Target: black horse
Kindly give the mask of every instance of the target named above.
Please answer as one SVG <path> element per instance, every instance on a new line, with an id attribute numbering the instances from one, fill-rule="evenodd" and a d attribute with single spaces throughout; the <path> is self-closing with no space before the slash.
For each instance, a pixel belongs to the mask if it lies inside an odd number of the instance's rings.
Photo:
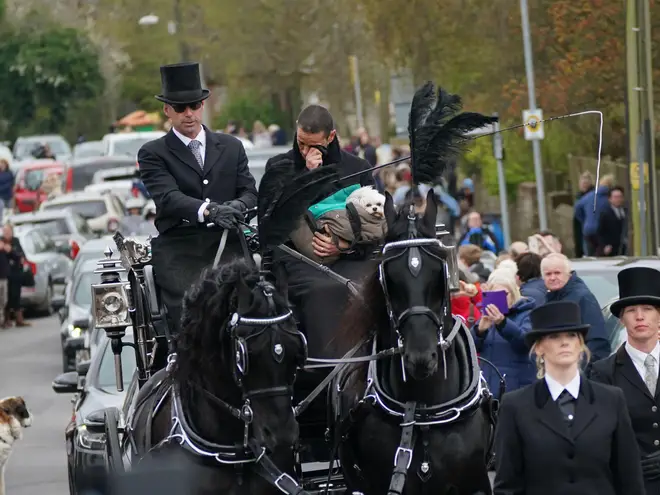
<path id="1" fill-rule="evenodd" d="M 186 295 L 176 356 L 169 378 L 166 370 L 159 371 L 140 392 L 140 404 L 131 423 L 133 455 L 142 459 L 137 470 L 166 465 L 185 466 L 186 479 L 191 480 L 185 493 L 198 494 L 214 493 L 258 494 L 281 493 L 275 484 L 292 483 L 292 479 L 285 477 L 274 483 L 281 473 L 274 470 L 270 460 L 282 471 L 293 473 L 294 448 L 298 440 L 298 426 L 293 412 L 292 389 L 297 369 L 306 358 L 306 341 L 297 328 L 286 300 L 271 283 L 265 280 L 256 268 L 241 259 L 233 261 L 205 273 Z"/>
<path id="2" fill-rule="evenodd" d="M 393 348 L 399 350 L 399 355 L 360 366 L 349 367 L 339 376 L 334 403 L 338 420 L 335 429 L 342 469 L 350 490 L 362 492 L 366 495 L 423 493 L 467 495 L 492 493 L 488 476 L 487 463 L 493 428 L 490 394 L 481 381 L 474 344 L 465 327 L 451 316 L 449 295 L 448 248 L 436 240 L 435 221 L 438 206 L 434 194 L 430 190 L 425 212 L 418 216 L 410 204 L 403 206 L 397 215 L 389 194 L 385 205 L 388 233 L 379 261 L 379 269 L 365 282 L 361 300 L 355 300 L 347 313 L 345 339 L 349 335 L 357 342 L 367 338 L 374 353 Z"/>

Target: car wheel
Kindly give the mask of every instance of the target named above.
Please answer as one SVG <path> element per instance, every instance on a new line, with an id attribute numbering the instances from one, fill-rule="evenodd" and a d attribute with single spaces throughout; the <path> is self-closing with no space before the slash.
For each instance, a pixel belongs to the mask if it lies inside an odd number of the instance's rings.
<path id="1" fill-rule="evenodd" d="M 52 283 L 51 285 L 49 281 L 49 284 L 46 290 L 46 294 L 45 301 L 39 312 L 45 316 L 52 316 L 53 312 L 52 302 L 54 293 Z"/>
<path id="2" fill-rule="evenodd" d="M 114 474 L 120 474 L 124 472 L 124 468 L 120 446 L 118 429 L 119 417 L 118 410 L 115 408 L 109 408 L 105 410 L 105 426 L 106 448 L 106 459 L 108 472 L 111 476 Z"/>

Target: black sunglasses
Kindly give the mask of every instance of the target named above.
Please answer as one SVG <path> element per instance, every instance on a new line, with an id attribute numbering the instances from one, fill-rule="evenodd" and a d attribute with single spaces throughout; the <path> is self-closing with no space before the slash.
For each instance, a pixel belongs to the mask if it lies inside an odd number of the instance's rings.
<path id="1" fill-rule="evenodd" d="M 187 108 L 189 108 L 194 111 L 199 109 L 202 105 L 202 101 L 198 101 L 198 102 L 182 104 L 171 104 L 170 106 L 173 108 L 176 113 L 181 113 L 185 112 Z"/>

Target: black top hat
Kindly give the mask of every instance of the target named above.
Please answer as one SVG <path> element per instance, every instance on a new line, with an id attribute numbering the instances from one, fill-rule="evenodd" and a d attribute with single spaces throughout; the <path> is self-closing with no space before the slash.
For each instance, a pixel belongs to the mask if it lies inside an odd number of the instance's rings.
<path id="1" fill-rule="evenodd" d="M 179 63 L 179 64 L 160 66 L 162 87 L 162 94 L 154 96 L 160 101 L 170 104 L 188 104 L 198 102 L 204 100 L 209 97 L 210 91 L 201 87 L 201 79 L 198 63 Z"/>
<path id="2" fill-rule="evenodd" d="M 532 310 L 530 316 L 532 328 L 525 336 L 526 344 L 531 347 L 539 338 L 552 333 L 571 332 L 579 332 L 586 335 L 590 326 L 589 324 L 583 324 L 579 305 L 571 301 L 557 301 L 547 303 Z"/>
<path id="3" fill-rule="evenodd" d="M 660 307 L 660 271 L 647 267 L 631 267 L 623 270 L 618 273 L 619 294 L 620 298 L 612 304 L 610 309 L 612 314 L 619 316 L 622 310 L 626 307 L 632 305 L 647 304 Z"/>

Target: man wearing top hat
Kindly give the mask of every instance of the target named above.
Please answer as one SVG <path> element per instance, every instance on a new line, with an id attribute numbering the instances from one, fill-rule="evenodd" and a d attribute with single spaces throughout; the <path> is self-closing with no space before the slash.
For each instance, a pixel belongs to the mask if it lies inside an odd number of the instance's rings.
<path id="1" fill-rule="evenodd" d="M 249 170 L 247 157 L 242 143 L 233 136 L 214 133 L 202 125 L 203 104 L 211 92 L 201 87 L 199 63 L 181 63 L 161 67 L 162 93 L 155 97 L 164 103 L 164 112 L 172 124 L 170 131 L 163 137 L 145 144 L 138 153 L 138 161 L 141 178 L 156 206 L 155 226 L 160 234 L 151 241 L 155 277 L 170 318 L 170 328 L 178 332 L 183 295 L 205 267 L 212 264 L 224 230 L 230 229 L 222 260 L 240 253 L 240 245 L 234 229 L 236 221 L 244 219 L 245 211 L 256 206 L 257 192 L 254 179 Z"/>
<path id="2" fill-rule="evenodd" d="M 660 271 L 645 267 L 633 267 L 622 270 L 618 275 L 620 299 L 611 305 L 611 312 L 619 318 L 626 328 L 627 342 L 608 358 L 592 364 L 591 379 L 616 386 L 623 390 L 642 458 L 642 467 L 647 495 L 660 494 L 660 387 L 658 383 L 660 352 L 660 346 L 658 342 L 658 331 L 660 324 Z"/>

